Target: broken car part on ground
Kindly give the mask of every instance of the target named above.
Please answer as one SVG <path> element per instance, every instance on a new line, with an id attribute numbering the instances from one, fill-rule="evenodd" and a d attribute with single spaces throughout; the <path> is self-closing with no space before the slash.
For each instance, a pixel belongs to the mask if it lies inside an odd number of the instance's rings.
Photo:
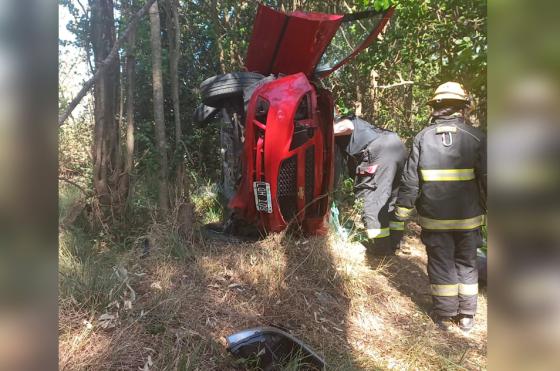
<path id="1" fill-rule="evenodd" d="M 273 370 L 283 365 L 281 364 L 292 362 L 297 362 L 297 370 L 324 370 L 326 366 L 324 360 L 309 347 L 299 340 L 286 332 L 274 327 L 259 327 L 241 331 L 233 334 L 226 338 L 228 351 L 235 357 L 250 362 L 254 362 L 256 366 L 264 370 Z"/>

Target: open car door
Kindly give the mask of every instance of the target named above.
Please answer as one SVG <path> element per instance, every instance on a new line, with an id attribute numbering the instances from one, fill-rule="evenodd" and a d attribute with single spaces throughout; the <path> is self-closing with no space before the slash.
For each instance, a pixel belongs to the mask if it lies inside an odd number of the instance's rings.
<path id="1" fill-rule="evenodd" d="M 252 35 L 247 54 L 246 65 L 247 71 L 260 73 L 264 75 L 273 74 L 291 74 L 301 72 L 309 77 L 314 76 L 322 78 L 331 74 L 373 43 L 386 25 L 394 11 L 393 7 L 381 12 L 371 10 L 357 13 L 339 15 L 314 12 L 307 12 L 297 11 L 290 13 L 279 12 L 259 3 L 256 17 L 254 22 Z M 362 40 L 353 47 L 350 43 L 348 36 L 351 29 L 360 31 L 351 33 L 356 34 Z"/>

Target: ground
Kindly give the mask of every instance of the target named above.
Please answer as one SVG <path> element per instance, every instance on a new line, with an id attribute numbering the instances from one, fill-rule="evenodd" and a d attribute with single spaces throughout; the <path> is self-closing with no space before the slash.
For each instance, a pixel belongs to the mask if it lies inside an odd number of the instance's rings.
<path id="1" fill-rule="evenodd" d="M 361 244 L 343 242 L 334 236 L 307 238 L 296 238 L 282 233 L 254 243 L 230 243 L 210 242 L 195 234 L 188 243 L 176 238 L 170 229 L 157 225 L 127 248 L 105 260 L 108 250 L 102 243 L 91 244 L 89 254 L 77 253 L 75 238 L 61 230 L 60 283 L 60 368 L 67 370 L 79 369 L 104 370 L 108 369 L 145 370 L 234 370 L 239 368 L 226 351 L 224 337 L 236 331 L 254 326 L 275 324 L 287 329 L 324 357 L 330 370 L 363 370 L 486 369 L 486 293 L 481 291 L 476 328 L 467 336 L 455 327 L 449 334 L 437 329 L 428 316 L 430 301 L 424 248 L 418 237 L 418 227 L 410 222 L 404 242 L 411 250 L 411 255 L 399 255 L 389 259 L 367 258 Z"/>

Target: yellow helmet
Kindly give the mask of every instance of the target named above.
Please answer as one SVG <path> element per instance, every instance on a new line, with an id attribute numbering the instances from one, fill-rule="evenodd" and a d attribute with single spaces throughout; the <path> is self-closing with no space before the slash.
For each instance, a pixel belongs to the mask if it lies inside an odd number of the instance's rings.
<path id="1" fill-rule="evenodd" d="M 436 90 L 432 99 L 426 103 L 429 105 L 446 100 L 456 100 L 468 102 L 469 100 L 468 96 L 461 84 L 454 82 L 447 82 L 440 85 Z"/>

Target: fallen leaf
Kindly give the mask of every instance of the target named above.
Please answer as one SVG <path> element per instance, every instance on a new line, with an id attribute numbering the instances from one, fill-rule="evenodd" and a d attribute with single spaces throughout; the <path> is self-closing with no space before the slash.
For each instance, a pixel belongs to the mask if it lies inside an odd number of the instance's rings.
<path id="1" fill-rule="evenodd" d="M 116 326 L 116 316 L 112 314 L 107 313 L 103 313 L 98 319 L 99 324 L 102 328 L 106 329 L 113 328 Z"/>
<path id="2" fill-rule="evenodd" d="M 120 305 L 118 301 L 117 302 L 116 300 L 108 304 L 106 308 L 109 309 L 114 306 L 115 307 L 118 309 L 120 309 Z"/>
<path id="3" fill-rule="evenodd" d="M 153 362 L 150 355 L 148 355 L 147 361 L 145 363 L 143 368 L 139 368 L 140 371 L 150 371 L 150 367 L 154 366 L 153 365 Z"/>
<path id="4" fill-rule="evenodd" d="M 192 330 L 187 330 L 187 332 L 191 335 L 201 336 L 201 334 L 196 331 Z"/>
<path id="5" fill-rule="evenodd" d="M 90 330 L 94 327 L 93 326 L 88 320 L 84 320 L 83 323 L 85 325 L 86 329 Z"/>
<path id="6" fill-rule="evenodd" d="M 128 278 L 128 272 L 125 267 L 120 266 L 118 267 L 114 267 L 114 271 L 117 277 L 118 278 L 124 281 L 126 281 Z"/>
<path id="7" fill-rule="evenodd" d="M 130 299 L 131 301 L 135 301 L 136 299 L 136 294 L 135 292 L 129 284 L 127 282 L 126 286 L 129 290 L 130 294 Z"/>
<path id="8" fill-rule="evenodd" d="M 162 290 L 162 287 L 160 282 L 158 281 L 154 282 L 150 285 L 151 288 L 159 290 Z"/>
<path id="9" fill-rule="evenodd" d="M 98 319 L 99 321 L 114 320 L 116 318 L 115 315 L 114 315 L 107 313 L 103 313 Z"/>

